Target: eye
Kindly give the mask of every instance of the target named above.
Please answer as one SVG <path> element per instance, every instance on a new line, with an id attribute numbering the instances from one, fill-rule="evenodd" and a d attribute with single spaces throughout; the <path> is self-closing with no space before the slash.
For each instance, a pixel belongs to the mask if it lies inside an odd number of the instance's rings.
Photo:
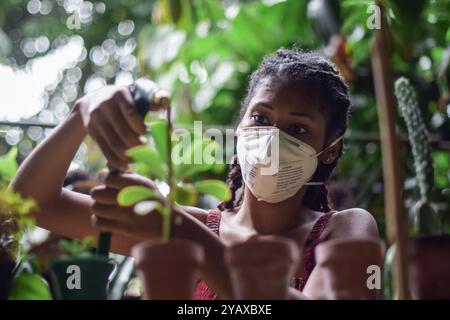
<path id="1" fill-rule="evenodd" d="M 253 113 L 250 117 L 255 124 L 260 125 L 269 125 L 269 121 L 267 117 L 260 113 Z"/>
<path id="2" fill-rule="evenodd" d="M 308 131 L 302 126 L 298 124 L 291 124 L 288 129 L 290 133 L 298 135 L 308 133 Z"/>

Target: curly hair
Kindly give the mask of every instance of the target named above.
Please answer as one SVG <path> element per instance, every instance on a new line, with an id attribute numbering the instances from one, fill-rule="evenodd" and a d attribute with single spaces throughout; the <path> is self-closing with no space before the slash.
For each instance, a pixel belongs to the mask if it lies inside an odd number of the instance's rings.
<path id="1" fill-rule="evenodd" d="M 241 111 L 241 118 L 248 106 L 258 86 L 264 80 L 268 79 L 272 81 L 287 81 L 298 85 L 300 89 L 308 88 L 308 93 L 315 95 L 319 104 L 319 110 L 327 116 L 326 145 L 345 133 L 348 126 L 351 107 L 348 88 L 344 80 L 331 62 L 317 53 L 298 49 L 290 49 L 280 48 L 275 55 L 269 55 L 264 58 L 258 69 L 251 74 L 246 96 L 242 102 Z M 310 185 L 303 199 L 303 205 L 312 210 L 326 212 L 330 211 L 332 207 L 328 195 L 327 181 L 331 176 L 343 151 L 341 147 L 335 160 L 329 164 L 320 163 L 313 176 L 311 181 L 324 181 L 325 185 Z M 240 205 L 242 201 L 242 193 L 237 197 L 238 192 L 243 186 L 241 170 L 235 155 L 230 166 L 227 182 L 233 195 L 230 200 L 219 204 L 218 208 L 222 210 L 231 209 Z"/>

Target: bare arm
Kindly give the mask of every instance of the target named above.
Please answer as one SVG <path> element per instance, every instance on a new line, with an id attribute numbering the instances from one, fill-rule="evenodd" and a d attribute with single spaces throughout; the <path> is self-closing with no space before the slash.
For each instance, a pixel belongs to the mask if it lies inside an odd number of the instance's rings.
<path id="1" fill-rule="evenodd" d="M 365 210 L 358 208 L 354 208 L 352 209 L 344 210 L 334 214 L 327 225 L 324 231 L 324 238 L 327 240 L 343 238 L 358 238 L 363 237 L 378 238 L 378 231 L 376 222 L 372 215 Z M 323 270 L 318 266 L 316 266 L 311 273 L 303 291 L 306 296 L 312 299 L 326 299 L 324 284 L 323 283 Z"/>
<path id="2" fill-rule="evenodd" d="M 94 201 L 89 196 L 70 191 L 62 187 L 68 168 L 79 146 L 86 135 L 79 113 L 73 111 L 65 121 L 55 128 L 51 135 L 38 145 L 22 164 L 15 178 L 11 183 L 11 187 L 25 196 L 32 196 L 37 202 L 41 210 L 35 214 L 38 225 L 59 234 L 72 238 L 82 238 L 86 236 L 96 236 L 98 232 L 91 224 L 91 216 L 90 207 Z M 113 237 L 112 247 L 115 252 L 127 253 L 136 240 L 118 235 Z"/>

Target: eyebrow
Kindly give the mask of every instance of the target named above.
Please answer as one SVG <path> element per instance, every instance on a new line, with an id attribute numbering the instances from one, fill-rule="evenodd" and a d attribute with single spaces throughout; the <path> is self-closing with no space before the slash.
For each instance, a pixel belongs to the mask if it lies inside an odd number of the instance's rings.
<path id="1" fill-rule="evenodd" d="M 300 112 L 290 112 L 291 115 L 302 117 L 306 117 L 312 119 L 310 120 L 315 120 L 315 117 L 308 113 Z"/>
<path id="2" fill-rule="evenodd" d="M 300 117 L 304 117 L 308 118 L 312 120 L 315 120 L 315 117 L 309 113 L 303 112 L 293 111 L 288 114 Z M 266 102 L 258 102 L 254 105 L 257 106 L 259 106 L 270 109 L 270 110 L 274 110 L 273 106 Z"/>
<path id="3" fill-rule="evenodd" d="M 275 109 L 268 103 L 266 102 L 258 102 L 254 105 L 257 106 L 259 106 L 273 110 Z"/>

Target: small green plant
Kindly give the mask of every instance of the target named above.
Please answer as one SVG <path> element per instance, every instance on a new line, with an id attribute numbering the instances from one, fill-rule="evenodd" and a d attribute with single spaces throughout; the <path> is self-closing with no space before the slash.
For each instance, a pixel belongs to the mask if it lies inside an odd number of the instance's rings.
<path id="1" fill-rule="evenodd" d="M 1 297 L 13 300 L 46 300 L 51 299 L 50 291 L 46 282 L 39 273 L 37 273 L 26 251 L 21 244 L 21 239 L 26 232 L 35 226 L 35 220 L 31 214 L 39 209 L 36 203 L 32 198 L 26 198 L 11 189 L 8 185 L 14 177 L 18 168 L 17 159 L 17 147 L 12 147 L 8 153 L 0 157 L 0 265 L 2 265 L 2 271 L 7 274 L 0 275 L 2 281 L 10 283 L 6 288 L 2 286 L 2 290 L 6 289 L 8 292 L 0 292 Z M 8 270 L 12 271 L 8 274 Z"/>
<path id="2" fill-rule="evenodd" d="M 94 238 L 92 237 L 87 237 L 81 240 L 67 240 L 63 239 L 59 241 L 59 246 L 67 255 L 72 256 L 89 255 L 92 253 L 90 252 L 94 245 Z"/>
<path id="3" fill-rule="evenodd" d="M 170 239 L 171 227 L 171 214 L 175 205 L 195 205 L 199 194 L 210 194 L 223 201 L 228 200 L 231 196 L 230 190 L 224 182 L 217 180 L 206 180 L 194 182 L 186 182 L 191 177 L 202 172 L 213 170 L 218 171 L 223 169 L 223 165 L 212 161 L 205 161 L 196 164 L 193 160 L 196 154 L 200 154 L 206 157 L 214 158 L 219 146 L 215 141 L 203 139 L 199 134 L 191 132 L 186 136 L 179 135 L 181 142 L 173 147 L 171 141 L 172 132 L 170 120 L 170 112 L 169 110 L 167 120 L 159 119 L 147 123 L 154 147 L 147 144 L 130 149 L 127 153 L 134 161 L 133 168 L 139 174 L 167 183 L 169 190 L 167 197 L 163 197 L 156 191 L 143 186 L 130 186 L 123 189 L 118 195 L 118 203 L 123 206 L 134 206 L 135 214 L 144 215 L 155 211 L 161 214 L 163 218 L 162 240 L 166 242 Z M 180 150 L 179 156 L 187 161 L 173 162 L 172 155 L 172 150 Z M 190 141 L 186 146 L 185 141 Z M 182 144 L 185 148 L 179 148 Z"/>
<path id="4" fill-rule="evenodd" d="M 397 98 L 400 112 L 405 121 L 412 150 L 417 183 L 420 194 L 420 199 L 413 207 L 413 214 L 415 218 L 415 231 L 420 234 L 428 234 L 440 232 L 441 230 L 440 220 L 435 206 L 432 200 L 432 192 L 434 185 L 434 177 L 432 151 L 430 145 L 429 133 L 421 115 L 417 98 L 415 92 L 408 79 L 402 77 L 397 80 L 395 84 L 395 94 Z"/>
<path id="5" fill-rule="evenodd" d="M 16 159 L 17 155 L 17 148 L 13 147 L 8 153 L 0 157 L 0 248 L 6 251 L 10 257 L 14 259 L 18 257 L 20 253 L 20 241 L 23 235 L 35 225 L 35 220 L 31 214 L 38 209 L 36 202 L 31 198 L 27 198 L 23 197 L 18 193 L 8 187 L 8 185 L 16 173 L 18 166 Z"/>

